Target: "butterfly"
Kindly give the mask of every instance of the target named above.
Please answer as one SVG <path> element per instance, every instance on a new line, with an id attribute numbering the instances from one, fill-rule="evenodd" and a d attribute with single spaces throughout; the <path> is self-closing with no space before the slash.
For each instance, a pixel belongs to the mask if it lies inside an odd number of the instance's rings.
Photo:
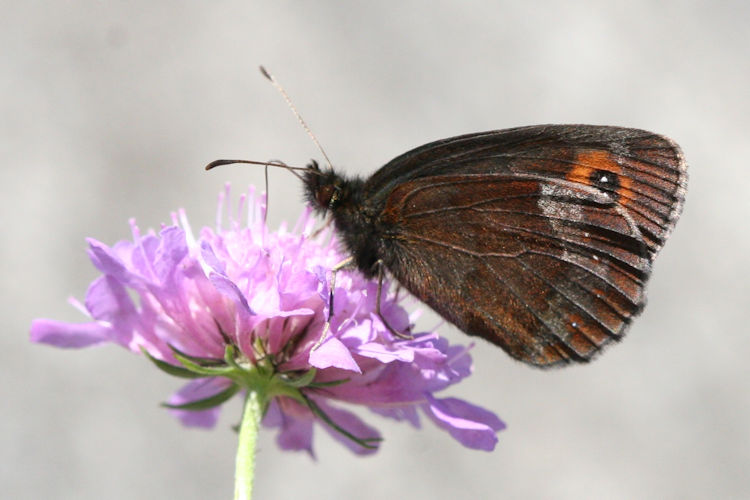
<path id="1" fill-rule="evenodd" d="M 590 361 L 608 345 L 620 340 L 645 303 L 644 289 L 656 257 L 680 215 L 687 187 L 687 166 L 679 146 L 670 139 L 644 130 L 606 126 L 578 125 L 539 125 L 463 135 L 429 143 L 396 157 L 367 178 L 349 177 L 313 162 L 303 173 L 306 197 L 317 210 L 330 215 L 340 237 L 359 271 L 371 278 L 385 270 L 408 291 L 468 335 L 483 337 L 520 361 L 542 368 Z"/>

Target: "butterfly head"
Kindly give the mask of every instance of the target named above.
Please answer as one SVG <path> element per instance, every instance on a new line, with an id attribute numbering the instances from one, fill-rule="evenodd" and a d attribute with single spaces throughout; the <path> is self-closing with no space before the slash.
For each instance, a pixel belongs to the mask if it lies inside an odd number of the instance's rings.
<path id="1" fill-rule="evenodd" d="M 307 167 L 307 171 L 304 173 L 305 195 L 308 202 L 316 211 L 323 212 L 330 210 L 335 210 L 346 197 L 348 181 L 339 174 L 330 168 L 322 170 L 314 159 Z"/>

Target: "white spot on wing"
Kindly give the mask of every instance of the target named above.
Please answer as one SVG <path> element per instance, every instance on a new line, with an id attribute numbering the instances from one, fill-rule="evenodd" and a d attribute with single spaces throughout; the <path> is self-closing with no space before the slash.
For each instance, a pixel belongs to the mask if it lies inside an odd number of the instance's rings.
<path id="1" fill-rule="evenodd" d="M 542 196 L 539 200 L 538 205 L 546 217 L 553 219 L 551 222 L 554 226 L 558 219 L 563 219 L 575 221 L 581 221 L 583 215 L 580 205 L 558 200 L 554 198 L 563 198 L 574 199 L 579 197 L 569 188 L 562 186 L 550 184 L 542 184 L 541 191 Z"/>
<path id="2" fill-rule="evenodd" d="M 555 232 L 564 233 L 569 232 L 569 229 L 565 227 L 565 221 L 582 222 L 583 216 L 581 205 L 564 201 L 564 199 L 575 199 L 581 197 L 568 187 L 552 184 L 543 184 L 541 187 L 541 196 L 538 202 L 539 209 L 540 208 Z M 563 258 L 567 260 L 570 257 L 566 249 L 563 254 Z"/>

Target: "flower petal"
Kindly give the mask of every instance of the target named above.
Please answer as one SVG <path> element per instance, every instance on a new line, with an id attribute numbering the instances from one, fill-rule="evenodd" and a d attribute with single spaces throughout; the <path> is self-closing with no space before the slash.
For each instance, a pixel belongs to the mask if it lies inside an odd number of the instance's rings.
<path id="1" fill-rule="evenodd" d="M 62 348 L 82 348 L 102 343 L 111 340 L 110 336 L 111 332 L 109 328 L 95 322 L 83 323 L 69 323 L 46 319 L 37 319 L 32 322 L 30 333 L 30 338 L 32 342 L 42 343 L 51 345 Z"/>
<path id="2" fill-rule="evenodd" d="M 133 273 L 129 271 L 126 265 L 112 248 L 92 238 L 88 238 L 89 248 L 88 252 L 91 260 L 95 267 L 100 270 L 103 274 L 115 277 L 119 282 L 133 286 L 133 284 L 140 281 L 134 277 Z"/>
<path id="3" fill-rule="evenodd" d="M 216 272 L 222 275 L 226 275 L 226 264 L 218 258 L 213 250 L 212 246 L 207 242 L 208 241 L 203 240 L 200 243 L 200 248 L 201 256 L 206 265 L 211 269 Z"/>
<path id="4" fill-rule="evenodd" d="M 419 428 L 421 427 L 419 415 L 414 406 L 404 406 L 400 407 L 372 407 L 370 410 L 379 415 L 399 421 L 405 420 L 411 424 L 415 428 Z"/>
<path id="5" fill-rule="evenodd" d="M 296 402 L 284 397 L 284 411 L 278 399 L 272 400 L 262 422 L 265 427 L 279 427 L 279 432 L 276 439 L 278 445 L 284 450 L 297 451 L 307 451 L 314 459 L 314 454 L 312 446 L 314 420 L 310 411 Z"/>
<path id="6" fill-rule="evenodd" d="M 135 325 L 145 317 L 139 314 L 124 285 L 111 275 L 104 275 L 92 282 L 86 294 L 85 307 L 94 319 L 113 325 L 109 340 L 116 342 L 123 346 L 128 347 L 135 333 Z"/>
<path id="7" fill-rule="evenodd" d="M 452 437 L 468 448 L 490 451 L 494 449 L 497 442 L 496 433 L 507 426 L 495 415 L 489 411 L 456 398 L 437 399 L 428 394 L 427 399 L 428 403 L 423 406 L 426 413 L 438 426 L 448 431 Z"/>
<path id="8" fill-rule="evenodd" d="M 231 280 L 225 276 L 211 271 L 209 278 L 211 282 L 216 288 L 219 291 L 234 302 L 238 307 L 238 311 L 247 318 L 253 314 L 245 296 L 236 284 Z"/>
<path id="9" fill-rule="evenodd" d="M 174 226 L 170 226 L 163 229 L 160 233 L 160 243 L 157 248 L 154 257 L 153 268 L 160 282 L 167 282 L 178 266 L 187 254 L 188 250 L 185 233 L 181 228 Z"/>
<path id="10" fill-rule="evenodd" d="M 357 373 L 362 373 L 360 368 L 345 345 L 335 337 L 331 336 L 310 353 L 309 361 L 311 365 L 317 368 L 322 369 L 333 367 L 356 372 Z"/>
<path id="11" fill-rule="evenodd" d="M 356 348 L 354 352 L 359 355 L 366 357 L 373 358 L 383 363 L 388 363 L 398 361 L 409 363 L 414 362 L 415 353 L 414 349 L 410 349 L 405 347 L 393 345 L 388 345 L 378 342 L 372 342 L 363 344 Z"/>

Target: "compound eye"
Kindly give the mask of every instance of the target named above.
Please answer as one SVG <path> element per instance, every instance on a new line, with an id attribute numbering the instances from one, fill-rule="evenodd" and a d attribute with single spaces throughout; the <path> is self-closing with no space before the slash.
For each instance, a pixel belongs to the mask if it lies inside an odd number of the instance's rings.
<path id="1" fill-rule="evenodd" d="M 336 190 L 333 185 L 328 184 L 326 185 L 320 186 L 316 193 L 316 202 L 323 208 L 327 209 L 330 205 L 334 196 Z"/>

